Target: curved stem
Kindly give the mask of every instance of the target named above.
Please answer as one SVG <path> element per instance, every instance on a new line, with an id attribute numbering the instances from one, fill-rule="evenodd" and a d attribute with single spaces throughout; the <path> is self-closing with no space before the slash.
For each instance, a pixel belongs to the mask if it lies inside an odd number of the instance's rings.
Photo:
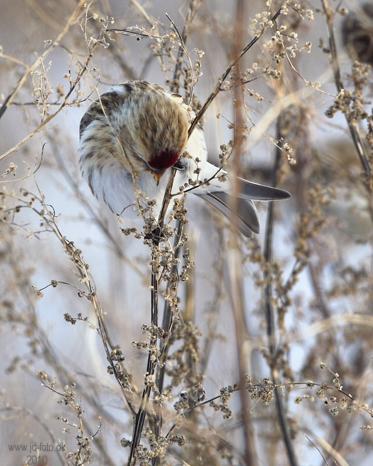
<path id="1" fill-rule="evenodd" d="M 274 389 L 276 406 L 279 424 L 289 463 L 292 466 L 299 466 L 294 449 L 293 443 L 290 436 L 288 422 L 287 423 L 285 408 L 277 387 L 279 383 L 279 376 L 278 371 L 275 366 L 276 352 L 277 352 L 276 345 L 275 320 L 274 312 L 272 304 L 272 298 L 273 294 L 270 270 L 266 268 L 265 276 L 265 280 L 267 284 L 265 288 L 265 307 L 268 343 L 270 356 L 270 367 L 272 380 L 275 387 Z M 273 233 L 274 225 L 274 202 L 270 202 L 268 212 L 266 227 L 264 257 L 268 265 L 272 260 Z M 275 161 L 272 173 L 272 184 L 275 188 L 277 184 L 278 174 L 280 165 L 282 148 L 279 143 L 276 147 Z M 281 114 L 277 122 L 277 140 L 281 141 L 282 134 L 281 127 Z"/>

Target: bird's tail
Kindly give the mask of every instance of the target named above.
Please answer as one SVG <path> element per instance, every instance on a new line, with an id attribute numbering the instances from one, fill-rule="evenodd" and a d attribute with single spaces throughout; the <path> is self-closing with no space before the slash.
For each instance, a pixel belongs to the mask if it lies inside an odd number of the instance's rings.
<path id="1" fill-rule="evenodd" d="M 260 227 L 256 209 L 252 200 L 278 200 L 290 198 L 290 195 L 287 191 L 251 182 L 240 178 L 240 193 L 237 198 L 238 228 L 244 236 L 249 237 L 254 233 L 259 233 Z M 230 196 L 226 191 L 222 191 L 212 186 L 209 190 L 204 192 L 196 192 L 195 194 L 202 198 L 229 219 L 232 219 L 231 204 Z"/>
<path id="2" fill-rule="evenodd" d="M 247 197 L 252 200 L 262 200 L 266 201 L 271 200 L 278 200 L 287 199 L 291 197 L 290 193 L 284 190 L 260 184 L 248 181 L 239 177 L 240 192 Z"/>

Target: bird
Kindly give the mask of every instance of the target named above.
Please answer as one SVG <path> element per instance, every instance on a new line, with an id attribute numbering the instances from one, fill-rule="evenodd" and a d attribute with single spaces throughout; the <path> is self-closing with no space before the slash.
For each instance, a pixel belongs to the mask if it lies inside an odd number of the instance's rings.
<path id="1" fill-rule="evenodd" d="M 173 199 L 184 193 L 199 197 L 226 217 L 232 219 L 230 194 L 231 184 L 225 170 L 214 165 L 207 160 L 207 149 L 203 129 L 198 124 L 189 136 L 189 129 L 195 115 L 190 107 L 184 103 L 182 97 L 168 91 L 159 85 L 139 80 L 125 82 L 104 93 L 92 103 L 81 119 L 79 128 L 80 136 L 79 151 L 81 172 L 95 197 L 103 202 L 117 215 L 129 219 L 146 217 L 155 223 L 162 209 L 163 201 L 171 173 L 174 168 L 174 177 L 171 194 Z M 237 222 L 240 232 L 247 238 L 259 232 L 259 223 L 254 200 L 278 200 L 290 198 L 290 194 L 284 190 L 238 178 L 239 192 L 237 199 Z"/>
<path id="2" fill-rule="evenodd" d="M 363 3 L 354 11 L 349 12 L 343 19 L 341 30 L 342 40 L 347 52 L 353 60 L 357 60 L 365 64 L 373 65 L 373 5 L 370 1 L 369 3 Z"/>

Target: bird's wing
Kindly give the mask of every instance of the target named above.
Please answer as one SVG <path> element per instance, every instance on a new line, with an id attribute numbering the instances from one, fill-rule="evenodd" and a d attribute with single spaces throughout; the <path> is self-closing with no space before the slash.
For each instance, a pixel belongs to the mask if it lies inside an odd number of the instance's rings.
<path id="1" fill-rule="evenodd" d="M 254 233 L 259 233 L 259 223 L 256 209 L 252 201 L 243 196 L 240 195 L 237 199 L 238 228 L 244 236 L 249 237 Z M 225 192 L 221 191 L 215 191 L 217 192 L 199 193 L 197 195 L 202 198 L 224 215 L 227 219 L 232 220 L 232 211 L 231 211 L 229 195 Z"/>
<path id="2" fill-rule="evenodd" d="M 207 162 L 207 149 L 203 129 L 197 126 L 194 130 L 189 138 L 185 148 L 185 151 L 191 155 L 194 160 L 198 158 L 200 162 L 196 164 L 195 168 L 201 167 L 207 165 L 212 165 Z"/>
<path id="3" fill-rule="evenodd" d="M 290 198 L 290 194 L 286 191 L 268 186 L 252 182 L 239 178 L 239 184 L 240 192 L 237 199 L 238 226 L 241 232 L 248 237 L 253 233 L 259 233 L 259 223 L 256 210 L 252 200 L 277 200 Z M 209 183 L 203 183 L 191 191 L 195 195 L 202 198 L 211 205 L 228 218 L 232 218 L 230 195 L 230 182 L 217 179 L 217 175 L 225 174 L 224 170 L 218 172 L 218 168 L 206 161 L 202 166 L 202 170 L 199 176 L 200 181 L 209 180 Z"/>

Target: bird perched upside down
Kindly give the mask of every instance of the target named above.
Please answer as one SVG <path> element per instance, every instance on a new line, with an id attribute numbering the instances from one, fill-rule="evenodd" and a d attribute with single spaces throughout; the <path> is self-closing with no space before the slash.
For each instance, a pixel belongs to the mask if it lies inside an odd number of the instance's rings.
<path id="1" fill-rule="evenodd" d="M 112 211 L 119 215 L 137 217 L 150 200 L 155 201 L 152 213 L 155 218 L 160 212 L 172 167 L 178 169 L 173 182 L 173 193 L 178 193 L 186 187 L 194 186 L 190 193 L 202 198 L 230 219 L 229 182 L 224 180 L 224 172 L 207 161 L 207 151 L 202 128 L 196 127 L 188 139 L 188 131 L 194 114 L 182 101 L 181 97 L 169 93 L 159 86 L 142 81 L 132 81 L 119 86 L 114 90 L 104 94 L 90 106 L 80 122 L 80 143 L 79 147 L 81 170 L 95 196 L 106 203 Z M 240 193 L 238 197 L 239 230 L 246 236 L 259 232 L 259 224 L 255 207 L 252 200 L 276 200 L 290 197 L 289 192 L 240 179 Z"/>

